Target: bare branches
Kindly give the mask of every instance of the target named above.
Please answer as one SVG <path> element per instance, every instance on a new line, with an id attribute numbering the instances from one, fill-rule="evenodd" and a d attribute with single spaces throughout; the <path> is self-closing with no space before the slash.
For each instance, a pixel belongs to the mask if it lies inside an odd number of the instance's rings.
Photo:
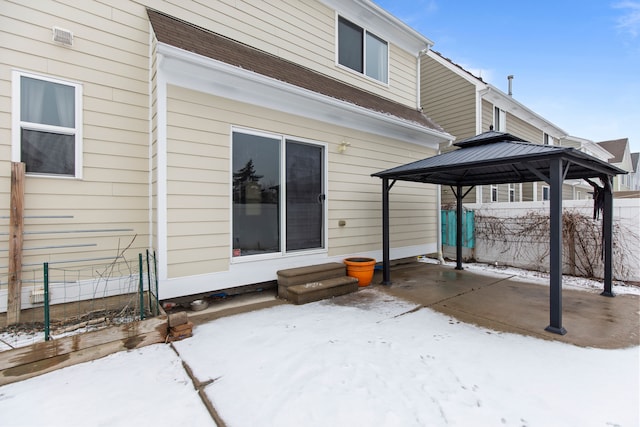
<path id="1" fill-rule="evenodd" d="M 542 269 L 546 268 L 549 251 L 550 227 L 548 214 L 535 212 L 529 212 L 522 216 L 498 217 L 476 213 L 476 238 L 484 241 L 502 254 L 509 254 L 515 259 L 520 258 L 533 259 Z M 572 211 L 564 211 L 562 218 L 563 246 L 563 259 L 564 271 L 569 274 L 586 277 L 598 277 L 603 269 L 602 255 L 602 228 L 600 222 L 578 212 Z M 632 230 L 615 223 L 613 232 L 614 248 L 614 277 L 626 277 L 629 270 L 626 253 L 631 253 L 638 245 L 639 236 Z"/>

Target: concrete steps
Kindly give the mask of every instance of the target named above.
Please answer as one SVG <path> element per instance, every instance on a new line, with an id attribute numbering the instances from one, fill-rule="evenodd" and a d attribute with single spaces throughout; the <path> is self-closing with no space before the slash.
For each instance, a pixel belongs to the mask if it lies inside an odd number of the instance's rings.
<path id="1" fill-rule="evenodd" d="M 278 297 L 290 300 L 295 304 L 302 304 L 354 292 L 358 290 L 358 279 L 346 275 L 346 266 L 341 263 L 327 263 L 323 264 L 295 268 L 278 271 Z"/>
<path id="2" fill-rule="evenodd" d="M 348 276 L 344 276 L 330 279 L 291 286 L 288 289 L 288 299 L 296 305 L 304 304 L 350 293 L 358 290 L 358 279 Z"/>

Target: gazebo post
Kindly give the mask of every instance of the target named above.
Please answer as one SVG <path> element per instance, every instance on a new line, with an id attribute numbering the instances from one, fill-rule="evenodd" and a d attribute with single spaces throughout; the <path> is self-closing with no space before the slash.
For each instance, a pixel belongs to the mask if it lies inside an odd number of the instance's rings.
<path id="1" fill-rule="evenodd" d="M 462 220 L 463 210 L 462 197 L 463 199 L 462 190 L 462 185 L 458 184 L 456 190 L 455 194 L 456 198 L 456 265 L 455 270 L 463 270 L 462 263 Z"/>
<path id="2" fill-rule="evenodd" d="M 562 201 L 563 163 L 561 158 L 554 158 L 549 161 L 550 179 L 550 285 L 550 325 L 544 330 L 554 333 L 562 335 L 566 334 L 566 330 L 562 325 Z"/>
<path id="3" fill-rule="evenodd" d="M 604 267 L 604 289 L 601 295 L 611 297 L 615 296 L 612 291 L 612 281 L 613 277 L 612 266 L 612 259 L 613 245 L 612 241 L 613 227 L 613 204 L 612 177 L 607 176 L 603 177 L 604 193 L 603 226 L 603 235 Z"/>
<path id="4" fill-rule="evenodd" d="M 383 244 L 383 278 L 382 285 L 391 285 L 390 272 L 390 247 L 389 212 L 389 192 L 391 188 L 388 178 L 382 178 L 382 208 Z"/>

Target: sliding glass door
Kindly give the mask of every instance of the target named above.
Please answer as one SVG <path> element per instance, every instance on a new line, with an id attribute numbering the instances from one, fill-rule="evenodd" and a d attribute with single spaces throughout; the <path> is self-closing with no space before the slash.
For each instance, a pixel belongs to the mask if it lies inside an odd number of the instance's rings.
<path id="1" fill-rule="evenodd" d="M 292 140 L 277 136 L 236 131 L 233 134 L 232 158 L 233 176 L 233 257 L 318 249 L 324 248 L 324 172 L 324 146 Z"/>

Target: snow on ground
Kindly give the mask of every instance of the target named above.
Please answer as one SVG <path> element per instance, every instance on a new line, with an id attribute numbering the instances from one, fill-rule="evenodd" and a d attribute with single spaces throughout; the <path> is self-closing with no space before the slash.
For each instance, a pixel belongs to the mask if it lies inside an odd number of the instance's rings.
<path id="1" fill-rule="evenodd" d="M 428 309 L 413 311 L 414 305 L 393 299 L 374 289 L 360 290 L 365 303 L 354 306 L 339 305 L 339 299 L 300 306 L 283 306 L 222 319 L 196 328 L 198 338 L 177 343 L 178 351 L 200 380 L 216 380 L 205 389 L 215 407 L 230 426 L 352 426 L 536 425 L 545 426 L 639 425 L 639 348 L 620 350 L 588 349 L 516 335 L 499 333 L 463 323 Z"/>
<path id="2" fill-rule="evenodd" d="M 63 426 L 67 427 L 114 426 L 215 426 L 182 366 L 181 360 L 168 345 L 155 345 L 140 349 L 113 354 L 104 358 L 66 368 L 20 382 L 0 387 L 0 426 Z"/>
<path id="3" fill-rule="evenodd" d="M 463 263 L 463 269 L 480 274 L 491 275 L 496 275 L 497 277 L 512 276 L 511 280 L 519 280 L 549 286 L 549 274 L 545 272 L 534 271 L 501 265 L 494 265 L 482 263 Z M 603 281 L 599 280 L 567 275 L 563 275 L 562 282 L 563 288 L 572 289 L 596 291 L 601 292 L 603 289 Z M 640 287 L 628 284 L 618 281 L 614 281 L 612 288 L 613 294 L 629 294 L 640 295 Z M 422 256 L 416 260 L 424 263 L 439 264 L 438 260 Z M 455 268 L 456 262 L 445 262 L 444 264 Z"/>
<path id="4" fill-rule="evenodd" d="M 347 296 L 300 306 L 284 305 L 224 318 L 196 327 L 193 338 L 175 343 L 176 350 L 201 382 L 214 381 L 203 389 L 228 426 L 446 426 L 640 426 L 640 347 L 617 350 L 591 349 L 519 335 L 491 331 L 391 297 L 372 287 Z M 213 425 L 176 356 L 167 345 L 160 344 L 68 368 L 0 388 L 0 425 L 46 425 L 50 426 Z"/>

